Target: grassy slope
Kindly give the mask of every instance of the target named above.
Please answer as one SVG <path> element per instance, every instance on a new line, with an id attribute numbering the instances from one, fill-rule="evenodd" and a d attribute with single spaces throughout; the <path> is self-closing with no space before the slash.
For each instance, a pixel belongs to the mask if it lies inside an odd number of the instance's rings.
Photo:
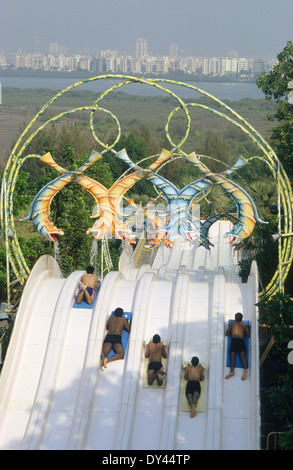
<path id="1" fill-rule="evenodd" d="M 24 128 L 31 120 L 46 102 L 56 94 L 56 90 L 44 89 L 31 89 L 3 88 L 3 102 L 0 115 L 0 168 L 4 168 L 13 144 L 20 135 L 20 128 Z M 129 95 L 122 93 L 113 93 L 101 101 L 100 106 L 109 109 L 118 119 L 122 128 L 122 132 L 128 132 L 136 128 L 140 123 L 144 123 L 156 135 L 163 137 L 166 120 L 172 110 L 177 107 L 178 102 L 169 97 L 145 97 Z M 269 140 L 274 123 L 267 120 L 267 113 L 275 110 L 275 105 L 265 100 L 244 99 L 239 101 L 226 102 L 234 110 L 250 123 L 265 139 Z M 72 90 L 54 103 L 50 108 L 50 115 L 59 113 L 67 109 L 92 105 L 98 96 L 95 92 Z M 192 123 L 191 132 L 203 132 L 209 129 L 219 133 L 224 133 L 228 123 L 209 112 L 189 107 Z M 170 136 L 179 135 L 185 132 L 186 126 L 186 117 L 182 110 L 172 118 L 170 125 Z M 89 125 L 89 111 L 71 114 L 67 119 L 77 121 L 84 127 Z M 100 120 L 101 126 L 110 126 L 116 135 L 116 127 L 111 117 L 101 112 L 96 112 L 95 117 Z M 202 103 L 215 108 L 214 103 L 202 98 Z"/>

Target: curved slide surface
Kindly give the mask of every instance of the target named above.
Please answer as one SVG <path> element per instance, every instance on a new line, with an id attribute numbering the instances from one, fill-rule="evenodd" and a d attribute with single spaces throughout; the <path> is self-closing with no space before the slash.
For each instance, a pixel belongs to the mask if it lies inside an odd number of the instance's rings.
<path id="1" fill-rule="evenodd" d="M 149 263 L 135 268 L 134 255 L 127 247 L 121 255 L 119 271 L 109 273 L 103 281 L 93 308 L 72 308 L 82 272 L 74 272 L 65 280 L 55 260 L 47 256 L 40 258 L 31 273 L 24 290 L 0 380 L 0 449 L 78 449 L 127 450 L 258 449 L 260 436 L 258 352 L 257 287 L 257 271 L 254 263 L 247 283 L 242 283 L 237 275 L 238 252 L 234 252 L 223 235 L 230 227 L 230 223 L 222 221 L 213 225 L 210 234 L 214 246 L 210 253 L 202 247 L 195 249 L 178 237 L 172 250 L 160 247 Z M 246 382 L 241 380 L 242 370 L 238 368 L 234 377 L 226 381 L 227 338 L 225 332 L 228 322 L 240 310 L 251 325 L 251 337 L 249 341 L 249 369 Z M 106 370 L 100 370 L 99 361 L 108 315 L 118 306 L 132 313 L 132 323 L 125 358 L 109 364 Z M 144 355 L 146 342 L 157 332 L 166 343 L 168 355 L 165 365 L 167 376 L 163 387 L 147 386 L 145 378 L 146 362 Z M 197 417 L 191 419 L 184 399 L 184 383 L 182 368 L 195 354 L 206 369 Z"/>

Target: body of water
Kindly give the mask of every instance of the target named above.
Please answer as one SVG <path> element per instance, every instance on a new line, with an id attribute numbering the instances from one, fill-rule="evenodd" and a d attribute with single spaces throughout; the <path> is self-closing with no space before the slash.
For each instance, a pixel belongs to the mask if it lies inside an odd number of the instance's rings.
<path id="1" fill-rule="evenodd" d="M 264 99 L 264 94 L 255 83 L 233 82 L 235 83 L 209 82 L 187 82 L 186 84 L 197 88 L 212 95 L 218 99 L 236 101 L 246 98 L 257 99 Z M 0 82 L 3 88 L 8 87 L 27 89 L 47 88 L 59 91 L 64 89 L 73 84 L 78 82 L 83 79 L 66 78 L 30 77 L 0 77 Z M 122 91 L 129 94 L 144 96 L 161 96 L 166 93 L 152 86 L 139 83 L 131 83 L 125 86 L 118 88 L 118 91 Z M 83 90 L 89 90 L 101 92 L 120 82 L 122 79 L 99 79 L 81 85 L 76 88 Z M 185 98 L 193 98 L 197 99 L 202 94 L 183 86 L 172 85 L 162 83 L 161 85 L 175 93 L 180 97 Z"/>

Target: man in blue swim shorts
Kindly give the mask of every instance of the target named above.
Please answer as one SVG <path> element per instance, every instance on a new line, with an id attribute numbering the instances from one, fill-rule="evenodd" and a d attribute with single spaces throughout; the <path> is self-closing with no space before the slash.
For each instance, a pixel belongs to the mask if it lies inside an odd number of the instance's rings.
<path id="1" fill-rule="evenodd" d="M 229 379 L 235 375 L 235 371 L 234 371 L 237 352 L 239 354 L 244 370 L 241 380 L 246 380 L 247 374 L 248 366 L 246 358 L 246 348 L 244 338 L 245 336 L 250 337 L 250 331 L 248 327 L 246 322 L 242 321 L 243 316 L 241 312 L 237 312 L 235 315 L 235 320 L 231 321 L 226 331 L 227 336 L 231 335 L 232 339 L 231 340 L 229 353 L 230 357 L 230 373 L 224 378 Z"/>
<path id="2" fill-rule="evenodd" d="M 98 288 L 98 278 L 92 273 L 94 273 L 94 269 L 92 266 L 88 266 L 86 272 L 81 278 L 81 287 L 78 293 L 76 301 L 77 304 L 80 304 L 83 300 L 89 304 L 92 304 L 94 297 L 94 293 Z"/>

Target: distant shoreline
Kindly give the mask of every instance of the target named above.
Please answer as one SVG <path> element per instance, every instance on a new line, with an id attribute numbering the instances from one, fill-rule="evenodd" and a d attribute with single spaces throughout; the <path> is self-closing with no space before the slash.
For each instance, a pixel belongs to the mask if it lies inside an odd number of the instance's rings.
<path id="1" fill-rule="evenodd" d="M 183 82 L 202 82 L 225 83 L 256 83 L 256 78 L 242 79 L 235 77 L 229 77 L 225 76 L 217 77 L 212 77 L 205 75 L 185 74 L 185 73 L 157 75 L 153 74 L 132 74 L 104 73 L 93 73 L 86 71 L 63 72 L 39 70 L 35 71 L 31 69 L 18 69 L 14 70 L 8 69 L 0 69 L 0 77 L 16 77 L 39 78 L 65 78 L 84 79 L 97 76 L 110 75 L 119 75 L 149 78 L 150 79 L 161 78 L 169 80 L 173 80 Z"/>

